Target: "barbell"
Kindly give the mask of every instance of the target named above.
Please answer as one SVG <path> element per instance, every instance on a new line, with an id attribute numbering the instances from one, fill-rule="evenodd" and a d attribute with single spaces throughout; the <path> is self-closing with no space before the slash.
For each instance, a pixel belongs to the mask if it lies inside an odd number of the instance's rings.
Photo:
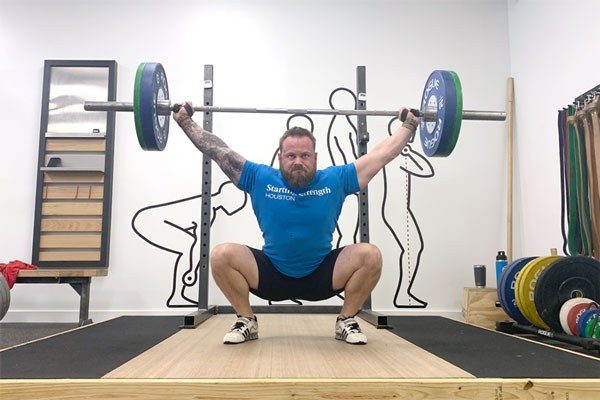
<path id="1" fill-rule="evenodd" d="M 432 157 L 444 157 L 450 155 L 458 140 L 462 120 L 481 120 L 502 121 L 506 119 L 506 113 L 498 111 L 481 111 L 463 110 L 462 89 L 458 75 L 454 71 L 436 70 L 430 74 L 423 91 L 420 108 L 414 112 L 422 117 L 419 128 L 422 146 L 426 155 Z M 169 114 L 177 108 L 169 100 L 168 84 L 165 71 L 161 63 L 148 63 L 139 64 L 135 77 L 133 102 L 84 102 L 84 110 L 89 111 L 133 112 L 138 140 L 141 147 L 145 150 L 163 150 L 167 144 L 169 125 Z M 204 112 L 288 114 L 299 114 L 384 116 L 393 117 L 398 116 L 398 111 L 321 109 L 261 108 L 202 106 L 194 106 L 192 110 Z"/>

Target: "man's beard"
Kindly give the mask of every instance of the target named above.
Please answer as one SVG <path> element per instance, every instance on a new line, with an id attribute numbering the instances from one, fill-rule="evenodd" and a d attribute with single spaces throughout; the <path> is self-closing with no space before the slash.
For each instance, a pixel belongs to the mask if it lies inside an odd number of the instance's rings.
<path id="1" fill-rule="evenodd" d="M 291 186 L 301 188 L 307 186 L 311 182 L 315 175 L 316 171 L 316 167 L 308 170 L 300 166 L 296 166 L 287 171 L 283 169 L 280 169 L 282 174 L 284 178 Z"/>

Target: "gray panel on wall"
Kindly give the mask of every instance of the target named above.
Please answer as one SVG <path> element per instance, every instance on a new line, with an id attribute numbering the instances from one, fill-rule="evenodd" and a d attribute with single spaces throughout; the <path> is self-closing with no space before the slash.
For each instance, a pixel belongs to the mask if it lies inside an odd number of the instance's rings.
<path id="1" fill-rule="evenodd" d="M 83 108 L 84 101 L 104 101 L 108 95 L 108 68 L 102 67 L 52 67 L 51 77 L 47 132 L 46 137 L 67 137 L 72 136 L 81 137 L 82 135 L 104 137 L 106 133 L 106 125 L 107 112 L 86 112 Z"/>

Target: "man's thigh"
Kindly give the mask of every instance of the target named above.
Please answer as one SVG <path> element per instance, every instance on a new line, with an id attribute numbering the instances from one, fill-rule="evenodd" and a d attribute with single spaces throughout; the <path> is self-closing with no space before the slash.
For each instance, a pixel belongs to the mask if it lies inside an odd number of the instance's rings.
<path id="1" fill-rule="evenodd" d="M 213 251 L 218 253 L 223 251 L 222 255 L 226 256 L 227 262 L 231 268 L 233 268 L 242 274 L 250 287 L 255 289 L 258 288 L 259 278 L 259 272 L 256 259 L 255 259 L 254 255 L 248 246 L 235 243 L 225 243 L 217 246 Z M 212 254 L 217 257 L 222 254 Z"/>
<path id="2" fill-rule="evenodd" d="M 338 290 L 344 288 L 352 275 L 360 268 L 364 265 L 365 255 L 376 247 L 369 243 L 358 243 L 345 246 L 338 256 L 334 268 L 332 278 L 332 286 L 334 290 Z"/>

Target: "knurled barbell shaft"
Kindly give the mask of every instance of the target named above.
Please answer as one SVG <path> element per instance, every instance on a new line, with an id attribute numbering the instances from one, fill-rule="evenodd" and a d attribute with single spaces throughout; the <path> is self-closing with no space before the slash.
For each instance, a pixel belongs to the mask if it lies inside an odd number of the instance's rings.
<path id="1" fill-rule="evenodd" d="M 353 115 L 376 116 L 388 116 L 393 117 L 398 115 L 398 111 L 366 110 L 349 110 L 327 109 L 297 109 L 275 108 L 253 108 L 231 107 L 205 106 L 193 106 L 194 111 L 204 112 L 225 113 L 255 113 L 278 114 L 297 114 L 330 115 L 338 115 L 349 116 Z M 133 112 L 134 108 L 132 102 L 98 102 L 86 101 L 83 108 L 87 111 L 106 111 Z M 462 120 L 479 120 L 502 121 L 506 120 L 506 113 L 499 111 L 485 111 L 463 110 L 462 115 Z M 162 115 L 169 115 L 172 110 L 172 104 L 168 101 L 158 101 L 157 114 Z M 422 111 L 423 116 L 426 121 L 434 120 L 436 115 L 435 112 Z"/>

